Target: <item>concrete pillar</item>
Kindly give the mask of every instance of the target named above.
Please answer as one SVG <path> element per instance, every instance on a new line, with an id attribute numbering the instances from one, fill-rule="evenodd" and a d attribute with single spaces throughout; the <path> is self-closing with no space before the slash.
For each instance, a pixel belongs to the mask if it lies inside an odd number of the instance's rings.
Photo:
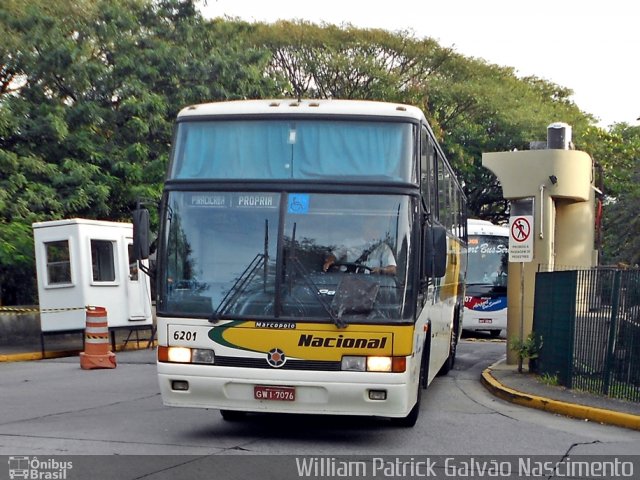
<path id="1" fill-rule="evenodd" d="M 535 197 L 533 262 L 523 263 L 510 263 L 508 273 L 508 310 L 507 339 L 525 337 L 532 331 L 536 272 L 572 268 L 588 268 L 597 264 L 594 249 L 595 195 L 593 187 L 593 161 L 587 153 L 573 150 L 548 149 L 542 150 L 484 153 L 481 162 L 498 177 L 503 189 L 503 198 L 510 200 L 529 197 Z M 518 362 L 517 354 L 507 349 L 507 362 L 513 364 Z M 524 292 L 521 288 L 521 271 L 524 275 Z M 521 331 L 521 320 L 525 326 Z"/>

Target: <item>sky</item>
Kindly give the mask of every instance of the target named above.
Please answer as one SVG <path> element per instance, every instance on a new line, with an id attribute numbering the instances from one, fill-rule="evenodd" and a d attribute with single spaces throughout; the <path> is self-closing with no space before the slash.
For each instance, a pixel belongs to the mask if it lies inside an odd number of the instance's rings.
<path id="1" fill-rule="evenodd" d="M 379 28 L 394 32 L 410 30 L 417 38 L 431 37 L 444 47 L 449 47 L 466 56 L 481 58 L 492 64 L 513 67 L 518 76 L 534 75 L 572 90 L 574 94 L 571 98 L 581 110 L 596 117 L 599 125 L 606 128 L 614 123 L 625 122 L 632 125 L 640 124 L 640 5 L 636 0 L 410 0 L 374 1 L 352 0 L 201 0 L 201 11 L 206 18 L 223 17 L 237 17 L 247 21 L 274 22 L 280 19 L 303 19 L 314 23 L 349 24 L 363 28 Z"/>

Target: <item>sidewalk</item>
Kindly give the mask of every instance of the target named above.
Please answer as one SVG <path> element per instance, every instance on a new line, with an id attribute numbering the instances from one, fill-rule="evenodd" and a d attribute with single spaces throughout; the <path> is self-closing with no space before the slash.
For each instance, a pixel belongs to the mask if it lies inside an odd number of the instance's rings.
<path id="1" fill-rule="evenodd" d="M 640 430 L 640 404 L 572 390 L 559 386 L 549 385 L 542 383 L 537 375 L 517 372 L 517 365 L 507 365 L 505 361 L 501 360 L 483 371 L 481 381 L 490 392 L 501 399 L 520 405 L 570 417 L 633 429 Z"/>
<path id="2" fill-rule="evenodd" d="M 10 345 L 0 344 L 0 363 L 4 362 L 27 361 L 76 356 L 83 351 L 83 344 L 84 330 L 72 333 L 49 334 L 44 337 L 44 356 L 42 350 L 41 339 L 39 335 L 31 335 L 20 338 Z M 155 345 L 155 338 L 151 343 L 149 338 L 152 333 L 151 328 L 140 330 L 134 330 L 120 329 L 114 330 L 115 351 L 150 348 Z"/>

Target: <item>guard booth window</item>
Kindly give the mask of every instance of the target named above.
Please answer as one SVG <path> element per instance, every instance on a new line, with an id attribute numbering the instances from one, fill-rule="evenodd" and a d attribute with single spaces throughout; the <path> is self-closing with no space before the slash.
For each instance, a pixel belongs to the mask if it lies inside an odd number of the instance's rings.
<path id="1" fill-rule="evenodd" d="M 48 285 L 67 284 L 71 284 L 71 278 L 70 260 L 69 249 L 69 245 L 67 240 L 60 241 L 46 242 L 45 245 L 46 255 L 47 275 Z"/>
<path id="2" fill-rule="evenodd" d="M 111 282 L 115 281 L 115 272 L 113 248 L 113 242 L 102 240 L 91 240 L 91 250 L 92 272 L 93 281 L 98 282 Z"/>

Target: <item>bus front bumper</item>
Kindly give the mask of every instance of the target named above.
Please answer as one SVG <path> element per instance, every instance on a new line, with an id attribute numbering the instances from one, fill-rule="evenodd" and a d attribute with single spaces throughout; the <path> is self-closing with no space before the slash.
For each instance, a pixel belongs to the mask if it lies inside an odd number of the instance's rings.
<path id="1" fill-rule="evenodd" d="M 396 417 L 405 417 L 416 402 L 417 384 L 409 382 L 409 373 L 325 372 L 314 372 L 316 378 L 310 379 L 309 372 L 279 371 L 274 376 L 272 370 L 194 365 L 190 365 L 188 374 L 184 366 L 166 363 L 158 363 L 158 377 L 163 403 L 168 406 L 181 407 L 211 408 L 236 411 L 313 414 L 358 415 Z M 278 394 L 269 399 L 263 399 L 265 390 L 271 390 Z"/>

